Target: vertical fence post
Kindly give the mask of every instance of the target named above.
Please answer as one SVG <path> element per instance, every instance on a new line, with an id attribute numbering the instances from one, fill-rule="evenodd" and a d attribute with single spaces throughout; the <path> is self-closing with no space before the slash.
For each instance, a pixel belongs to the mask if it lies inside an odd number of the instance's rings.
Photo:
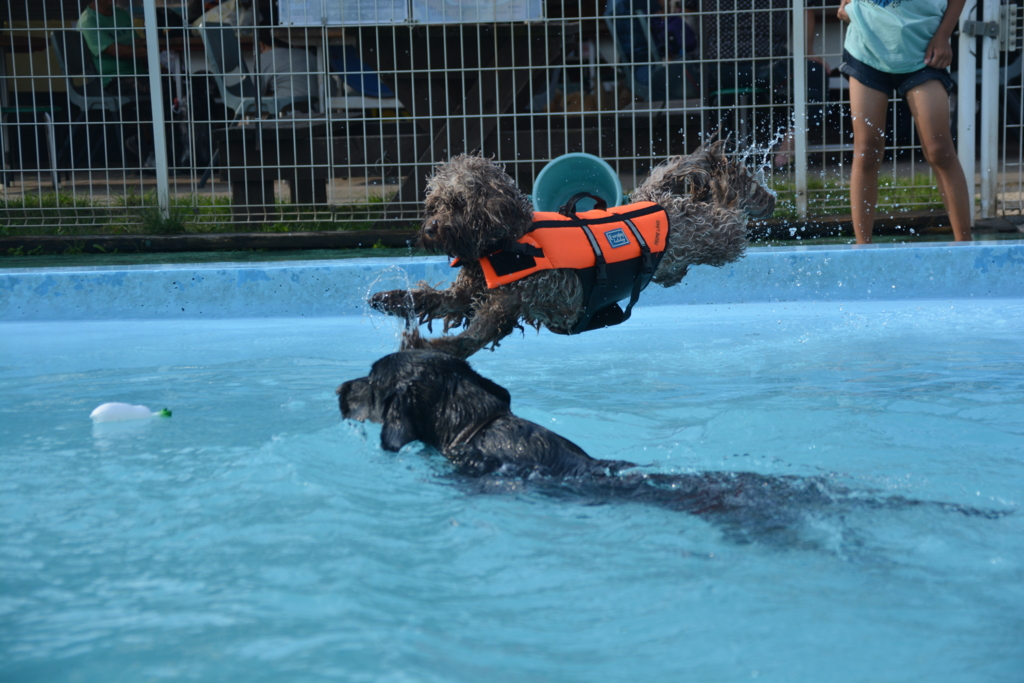
<path id="1" fill-rule="evenodd" d="M 794 103 L 793 124 L 795 173 L 795 188 L 796 206 L 798 218 L 806 219 L 808 211 L 807 141 L 807 114 L 806 99 L 807 93 L 806 80 L 807 70 L 806 47 L 807 41 L 803 0 L 793 0 L 792 34 L 793 56 L 793 99 Z"/>
<path id="2" fill-rule="evenodd" d="M 982 42 L 981 79 L 981 148 L 980 152 L 981 172 L 981 216 L 985 218 L 996 217 L 996 194 L 998 179 L 999 58 L 999 35 L 991 36 L 987 30 Z M 999 22 L 999 0 L 984 0 L 983 21 L 988 25 Z"/>
<path id="3" fill-rule="evenodd" d="M 970 218 L 973 227 L 975 219 L 975 172 L 976 148 L 975 141 L 976 119 L 976 80 L 977 56 L 973 50 L 975 39 L 964 34 L 963 23 L 976 18 L 976 6 L 966 2 L 960 18 L 961 32 L 958 51 L 957 148 L 958 156 L 967 181 L 971 205 Z"/>
<path id="4" fill-rule="evenodd" d="M 144 11 L 145 33 L 148 65 L 155 159 L 156 167 L 157 191 L 158 204 L 161 217 L 166 220 L 169 216 L 168 159 L 165 130 L 163 93 L 161 83 L 161 67 L 159 59 L 160 48 L 157 32 L 157 22 L 155 0 L 144 0 Z"/>

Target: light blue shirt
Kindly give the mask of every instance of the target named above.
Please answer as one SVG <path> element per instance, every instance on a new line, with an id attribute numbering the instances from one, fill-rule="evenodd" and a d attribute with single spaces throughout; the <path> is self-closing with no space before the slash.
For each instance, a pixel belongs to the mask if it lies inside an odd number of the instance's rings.
<path id="1" fill-rule="evenodd" d="M 851 19 L 843 46 L 854 58 L 880 71 L 897 74 L 917 71 L 927 66 L 924 61 L 926 49 L 939 27 L 947 7 L 947 0 L 851 0 L 844 8 Z"/>

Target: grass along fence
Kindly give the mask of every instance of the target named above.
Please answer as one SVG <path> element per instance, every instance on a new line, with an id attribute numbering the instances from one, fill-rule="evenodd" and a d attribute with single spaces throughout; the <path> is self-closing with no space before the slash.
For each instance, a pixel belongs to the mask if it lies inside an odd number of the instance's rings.
<path id="1" fill-rule="evenodd" d="M 0 200 L 0 237 L 34 236 L 125 235 L 194 235 L 238 232 L 238 225 L 232 222 L 231 198 L 222 196 L 195 196 L 172 198 L 167 217 L 160 214 L 155 193 L 117 195 L 106 201 L 95 200 L 87 196 L 63 192 L 52 192 Z M 369 231 L 381 217 L 387 198 L 371 196 L 367 201 L 333 206 L 325 210 L 309 211 L 281 200 L 275 202 L 278 221 L 262 226 L 261 233 Z M 911 178 L 890 177 L 881 179 L 879 190 L 879 215 L 927 210 L 941 211 L 943 207 L 940 193 L 925 173 Z M 849 190 L 839 178 L 812 179 L 809 190 L 809 215 L 819 219 L 850 214 Z M 776 180 L 770 184 L 778 194 L 778 201 L 771 222 L 775 224 L 798 223 L 793 183 Z M 414 223 L 399 228 L 416 229 Z"/>
<path id="2" fill-rule="evenodd" d="M 932 178 L 928 174 L 921 173 L 911 177 L 879 176 L 878 214 L 897 214 L 910 211 L 943 210 L 942 197 Z M 823 218 L 851 214 L 849 187 L 840 178 L 808 179 L 808 216 L 814 218 Z M 797 220 L 795 184 L 791 182 L 775 181 L 768 184 L 779 194 L 772 219 L 778 221 Z"/>
<path id="3" fill-rule="evenodd" d="M 196 196 L 171 198 L 167 217 L 161 215 L 155 193 L 114 195 L 110 200 L 96 200 L 86 196 L 64 192 L 50 192 L 0 200 L 0 236 L 32 236 L 209 234 L 238 232 L 238 226 L 233 222 L 230 196 Z M 370 229 L 382 216 L 385 198 L 370 196 L 366 202 L 339 205 L 313 211 L 279 200 L 274 203 L 279 220 L 262 226 L 261 232 L 356 231 Z"/>

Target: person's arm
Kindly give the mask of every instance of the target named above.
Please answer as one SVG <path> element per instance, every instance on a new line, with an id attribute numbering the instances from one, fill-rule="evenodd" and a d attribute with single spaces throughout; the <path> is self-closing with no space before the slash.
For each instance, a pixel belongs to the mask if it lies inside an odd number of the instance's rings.
<path id="1" fill-rule="evenodd" d="M 841 20 L 846 23 L 850 23 L 850 18 L 845 10 L 845 6 L 849 3 L 850 0 L 840 0 L 840 5 L 837 11 L 837 17 Z"/>
<path id="2" fill-rule="evenodd" d="M 146 48 L 138 44 L 128 45 L 117 43 L 110 43 L 102 52 L 119 59 L 130 60 L 138 60 L 145 59 L 148 54 Z"/>
<path id="3" fill-rule="evenodd" d="M 926 49 L 924 62 L 929 66 L 939 69 L 946 69 L 952 62 L 952 49 L 950 43 L 950 38 L 957 25 L 966 0 L 950 0 L 948 4 L 939 27 Z"/>
<path id="4" fill-rule="evenodd" d="M 816 13 L 814 9 L 805 9 L 805 32 L 806 42 L 805 53 L 808 60 L 820 63 L 825 70 L 826 73 L 830 72 L 830 67 L 824 57 L 817 54 L 815 50 L 816 24 Z"/>

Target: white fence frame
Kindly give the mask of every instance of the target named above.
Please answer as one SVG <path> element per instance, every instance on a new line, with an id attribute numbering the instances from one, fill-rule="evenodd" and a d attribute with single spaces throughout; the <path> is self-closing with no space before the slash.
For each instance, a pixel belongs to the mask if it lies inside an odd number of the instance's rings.
<path id="1" fill-rule="evenodd" d="M 693 99 L 657 102 L 617 101 L 609 108 L 603 98 L 617 98 L 622 94 L 623 73 L 632 73 L 631 66 L 616 49 L 615 40 L 609 41 L 603 13 L 604 0 L 599 0 L 597 16 L 550 18 L 525 23 L 515 28 L 531 38 L 559 30 L 564 37 L 577 30 L 580 38 L 567 38 L 549 52 L 546 47 L 542 64 L 531 63 L 529 54 L 515 53 L 511 78 L 531 79 L 527 86 L 535 104 L 498 120 L 491 134 L 512 139 L 511 148 L 543 151 L 522 159 L 498 159 L 535 169 L 557 154 L 575 150 L 569 140 L 569 131 L 577 131 L 584 144 L 588 136 L 615 140 L 623 130 L 637 138 L 626 145 L 612 142 L 615 152 L 608 159 L 624 177 L 626 187 L 665 154 L 695 146 L 699 137 L 711 134 L 722 117 L 748 117 L 739 101 L 732 105 L 718 101 L 717 109 L 707 106 L 708 100 Z M 999 46 L 1019 44 L 1019 22 L 1011 25 L 1001 16 L 999 0 L 983 0 L 981 23 L 970 27 L 983 36 L 980 56 L 974 53 L 974 40 L 959 41 L 958 150 L 969 182 L 975 180 L 977 170 L 979 203 L 976 218 L 1021 216 L 1024 205 L 1024 175 L 1021 164 L 1024 129 L 1020 120 L 1024 103 L 1019 78 L 1009 71 Z M 92 171 L 88 183 L 66 186 L 65 191 L 77 196 L 131 197 L 143 208 L 154 207 L 162 221 L 168 221 L 199 192 L 200 169 L 196 169 L 185 179 L 172 173 L 175 161 L 168 156 L 163 96 L 166 76 L 161 74 L 156 0 L 142 1 L 150 89 L 155 163 L 152 170 L 126 164 Z M 835 176 L 839 182 L 848 182 L 849 130 L 842 129 L 840 142 L 813 144 L 808 137 L 811 122 L 807 91 L 807 70 L 797 67 L 808 62 L 804 40 L 791 40 L 791 101 L 794 162 L 788 171 L 777 172 L 776 179 L 788 179 L 796 218 L 816 217 L 811 200 L 836 190 L 813 188 L 814 174 Z M 399 137 L 403 126 L 415 133 L 426 121 L 421 117 L 403 119 L 392 100 L 376 100 L 359 95 L 332 94 L 332 84 L 337 85 L 337 77 L 328 70 L 326 56 L 320 55 L 320 70 L 315 74 L 320 90 L 320 108 L 345 107 L 343 119 L 324 116 L 327 139 L 343 139 L 351 146 L 359 143 L 352 131 L 358 127 L 394 130 Z M 65 28 L 77 17 L 63 16 L 44 28 L 5 17 L 0 9 L 0 19 L 5 21 L 4 57 L 0 62 L 4 111 L 11 109 L 11 87 L 20 77 L 50 82 L 51 97 L 55 93 L 54 85 L 60 78 L 50 56 L 44 73 L 18 73 L 19 66 L 27 62 L 15 60 L 14 45 L 42 34 L 58 24 Z M 41 148 L 33 155 L 40 161 L 35 167 L 5 168 L 0 198 L 8 203 L 3 219 L 8 226 L 16 222 L 14 206 L 18 201 L 43 203 L 46 195 L 54 191 L 47 182 L 53 163 Z M 33 150 L 17 149 L 24 138 L 26 119 L 12 111 L 0 124 L 6 157 L 31 158 Z M 470 135 L 489 120 L 486 114 L 467 115 L 430 113 L 427 121 L 435 131 L 441 118 L 451 129 L 448 135 Z M 344 228 L 355 220 L 337 211 L 337 200 L 312 209 L 312 216 Z M 384 183 L 389 172 L 412 168 L 419 174 L 423 169 L 407 159 L 382 159 L 373 162 Z M 803 36 L 805 28 L 805 0 L 793 0 L 788 4 L 791 12 L 791 36 Z M 325 46 L 336 38 L 326 25 L 301 29 L 307 44 Z M 909 150 L 917 145 L 912 139 L 910 145 L 893 145 L 893 176 L 896 172 L 895 152 L 907 157 L 911 178 L 917 178 L 920 163 Z M 76 133 L 76 126 L 64 121 L 50 123 L 50 146 L 58 139 Z M 325 153 L 327 182 L 333 187 L 340 178 L 333 159 L 335 144 L 329 144 Z M 57 207 L 52 215 L 82 229 L 79 210 Z M 494 33 L 499 24 L 459 26 L 460 35 Z M 780 107 L 776 102 L 750 104 L 751 117 Z M 537 73 L 551 74 L 546 92 L 536 90 Z M 976 21 L 977 5 L 967 4 L 961 22 Z M 285 225 L 284 229 L 298 229 L 309 221 L 309 215 L 294 215 L 294 226 Z M 826 119 L 843 106 L 843 101 L 823 104 Z M 192 92 L 194 68 L 186 68 L 184 76 L 186 92 Z M 63 162 L 57 173 L 76 177 L 80 170 Z M 244 169 L 234 168 L 239 173 L 265 167 L 262 156 Z M 824 55 L 834 67 L 840 59 L 833 41 L 831 51 Z M 473 91 L 480 100 L 471 109 L 486 111 L 485 93 Z M 403 209 L 406 222 L 416 206 L 407 198 Z M 975 99 L 975 73 L 980 74 L 980 107 Z M 236 188 L 228 205 L 233 211 L 242 196 Z M 773 152 L 762 148 L 758 161 L 769 163 Z M 347 43 L 364 41 L 363 34 L 346 34 Z M 467 80 L 473 74 L 467 70 L 446 75 Z M 283 173 L 291 170 L 293 186 L 298 168 L 274 167 Z M 688 13 L 689 22 L 699 25 L 701 13 Z M 367 165 L 374 153 L 385 154 L 384 148 L 366 151 Z M 699 71 L 707 66 L 702 59 L 691 60 Z M 617 150 L 623 149 L 642 150 L 622 157 Z M 829 10 L 818 9 L 821 27 Z M 95 131 L 102 123 L 78 124 Z M 576 101 L 568 85 L 580 87 Z M 562 101 L 556 106 L 556 92 L 560 85 Z M 273 220 L 253 219 L 254 227 Z M 280 204 L 261 195 L 258 201 Z M 605 80 L 610 72 L 616 73 L 612 82 Z M 196 59 L 186 51 L 186 63 Z M 137 185 L 141 189 L 137 197 L 131 193 Z M 353 123 L 352 111 L 362 112 Z M 188 117 L 185 124 L 194 127 L 194 120 Z M 649 134 L 650 144 L 638 138 Z M 975 137 L 980 127 L 980 138 L 976 148 Z M 195 145 L 193 127 L 189 144 Z M 365 199 L 377 196 L 366 190 Z M 422 183 L 417 184 L 417 192 L 422 195 Z M 195 204 L 192 212 L 199 214 L 199 205 Z M 486 78 L 501 78 L 488 72 Z M 426 148 L 416 148 L 421 157 Z M 404 75 L 400 67 L 393 75 Z M 32 0 L 11 0 L 21 4 Z M 276 123 L 279 130 L 288 124 Z M 592 105 L 599 111 L 586 111 Z M 376 101 L 380 110 L 371 109 Z M 645 22 L 651 15 L 641 14 Z"/>

